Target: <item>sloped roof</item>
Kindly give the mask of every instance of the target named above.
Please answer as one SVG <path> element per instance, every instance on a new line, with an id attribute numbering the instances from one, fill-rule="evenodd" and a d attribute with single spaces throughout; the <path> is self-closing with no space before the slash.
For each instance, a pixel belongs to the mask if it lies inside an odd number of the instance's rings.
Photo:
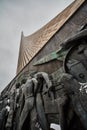
<path id="1" fill-rule="evenodd" d="M 22 32 L 21 39 L 21 40 L 19 52 L 18 64 L 17 69 L 17 74 L 22 70 L 27 63 L 29 63 L 29 62 L 41 49 L 55 33 L 61 28 L 64 24 L 76 11 L 83 3 L 84 2 L 86 1 L 84 0 L 76 0 L 73 2 L 65 9 L 53 19 L 47 24 L 37 31 L 31 35 L 30 35 L 26 37 L 25 37 Z"/>

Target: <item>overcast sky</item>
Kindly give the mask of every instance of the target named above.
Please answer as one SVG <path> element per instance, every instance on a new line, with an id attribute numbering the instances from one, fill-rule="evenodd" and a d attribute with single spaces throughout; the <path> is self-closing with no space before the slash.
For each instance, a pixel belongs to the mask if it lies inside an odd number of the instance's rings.
<path id="1" fill-rule="evenodd" d="M 27 36 L 31 34 L 40 28 L 47 23 L 53 18 L 67 6 L 74 0 L 0 0 L 0 91 L 13 79 L 16 73 L 17 64 L 19 48 L 21 35 L 21 31 L 23 31 L 25 36 Z"/>

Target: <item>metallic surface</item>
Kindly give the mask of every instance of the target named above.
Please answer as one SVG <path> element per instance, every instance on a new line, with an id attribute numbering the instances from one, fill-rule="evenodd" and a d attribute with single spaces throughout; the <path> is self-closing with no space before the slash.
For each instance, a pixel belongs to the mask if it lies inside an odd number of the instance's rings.
<path id="1" fill-rule="evenodd" d="M 17 74 L 22 70 L 27 63 L 29 63 L 30 60 L 44 47 L 50 38 L 52 38 L 52 37 L 66 22 L 78 9 L 85 1 L 86 0 L 76 0 L 63 11 L 47 24 L 36 32 L 29 36 L 25 37 L 24 36 L 22 32 L 21 39 L 19 54 L 18 63 L 17 70 Z"/>

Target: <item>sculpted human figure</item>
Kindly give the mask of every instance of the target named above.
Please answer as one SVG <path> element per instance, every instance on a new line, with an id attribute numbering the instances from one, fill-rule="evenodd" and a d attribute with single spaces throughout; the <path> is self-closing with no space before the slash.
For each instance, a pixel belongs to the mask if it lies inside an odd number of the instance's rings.
<path id="1" fill-rule="evenodd" d="M 19 81 L 18 84 L 17 82 L 14 90 L 15 94 L 14 103 L 14 109 L 13 118 L 13 122 L 12 129 L 15 130 L 17 129 L 18 117 L 17 119 L 18 114 L 19 104 L 19 100 L 21 95 L 20 86 L 21 85 Z"/>
<path id="2" fill-rule="evenodd" d="M 23 128 L 24 123 L 27 117 L 32 109 L 34 105 L 34 85 L 36 88 L 37 84 L 37 80 L 35 79 L 30 79 L 32 78 L 28 79 L 26 83 L 24 88 L 23 89 L 23 94 L 25 102 L 24 105 L 23 109 L 21 113 L 20 118 L 18 130 L 22 130 Z"/>
<path id="3" fill-rule="evenodd" d="M 52 83 L 50 79 L 49 78 L 48 74 L 44 72 L 39 72 L 37 73 L 33 76 L 37 79 L 43 78 L 47 85 L 49 89 L 50 89 L 50 88 L 52 85 Z"/>
<path id="4" fill-rule="evenodd" d="M 11 130 L 13 126 L 13 118 L 16 105 L 15 102 L 16 92 L 15 94 L 16 89 L 16 87 L 12 92 L 11 91 L 9 95 L 10 97 L 10 110 L 7 118 L 6 125 L 5 126 L 6 130 Z M 16 86 L 17 88 L 17 85 Z"/>
<path id="5" fill-rule="evenodd" d="M 7 99 L 7 103 L 5 107 L 1 109 L 3 110 L 0 111 L 0 130 L 4 130 L 5 128 L 5 124 L 7 119 L 8 113 L 9 115 L 10 108 L 8 100 Z"/>
<path id="6" fill-rule="evenodd" d="M 23 92 L 25 87 L 26 81 L 26 79 L 22 79 L 20 88 L 19 92 L 20 94 L 18 104 L 19 104 L 19 108 L 17 113 L 19 114 L 17 114 L 18 120 L 20 116 L 23 109 L 25 100 L 24 99 L 24 92 Z"/>
<path id="7" fill-rule="evenodd" d="M 38 86 L 36 90 L 35 89 L 36 95 L 36 107 L 38 119 L 38 122 L 41 128 L 41 129 L 45 130 L 49 130 L 50 128 L 50 126 L 46 118 L 45 112 L 44 111 L 43 100 L 41 94 L 44 88 L 44 83 L 47 87 L 47 91 L 51 88 L 52 84 L 47 73 L 43 72 L 38 72 L 37 75 L 36 73 L 34 77 L 37 79 L 38 83 Z"/>
<path id="8" fill-rule="evenodd" d="M 79 129 L 81 130 L 86 130 L 87 129 L 87 123 L 86 123 L 86 120 L 87 120 L 87 113 L 84 111 L 83 107 L 81 106 L 81 103 L 79 99 L 79 92 L 80 90 L 79 89 L 80 89 L 80 85 L 79 82 L 71 75 L 70 74 L 66 73 L 63 74 L 63 76 L 61 77 L 61 82 L 62 83 L 67 94 L 66 96 L 67 97 L 67 100 L 64 103 L 65 106 L 64 107 L 62 102 L 60 103 L 61 104 L 60 109 L 62 107 L 62 109 L 61 109 L 62 111 L 60 113 L 62 113 L 62 115 L 60 117 L 63 117 L 59 119 L 61 120 L 60 126 L 61 125 L 61 128 L 62 130 L 68 130 L 71 129 L 72 130 L 72 129 L 75 129 L 74 127 L 76 127 L 77 130 L 77 127 L 80 127 Z M 73 109 L 73 113 L 75 113 L 72 115 L 72 118 L 69 120 L 68 114 L 69 114 L 69 110 L 68 109 L 69 108 L 69 104 L 71 101 L 72 109 Z M 74 125 L 72 121 L 73 117 L 76 119 L 77 117 L 80 117 L 76 120 L 76 122 L 74 122 Z M 73 124 L 73 125 L 70 126 L 70 124 Z M 75 125 L 75 123 L 77 122 L 77 124 Z M 68 120 L 70 121 L 68 122 Z M 78 124 L 78 122 L 80 123 Z M 67 95 L 69 95 L 67 96 Z M 62 124 L 62 123 L 64 123 Z M 77 127 L 76 126 L 77 125 Z M 66 99 L 66 98 L 65 98 Z M 69 100 L 70 99 L 70 100 Z M 75 116 L 76 115 L 76 116 Z"/>
<path id="9" fill-rule="evenodd" d="M 18 105 L 18 103 L 20 95 L 20 83 L 18 83 L 16 84 L 15 95 L 15 109 L 18 108 L 19 103 Z"/>

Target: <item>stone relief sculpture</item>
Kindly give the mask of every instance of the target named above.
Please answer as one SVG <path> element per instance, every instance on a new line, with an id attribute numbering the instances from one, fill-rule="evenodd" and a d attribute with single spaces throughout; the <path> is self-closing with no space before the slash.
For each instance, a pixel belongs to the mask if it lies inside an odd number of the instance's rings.
<path id="1" fill-rule="evenodd" d="M 7 103 L 3 105 L 3 100 L 1 97 L 0 100 L 0 130 L 48 130 L 52 130 L 52 128 L 50 128 L 51 123 L 55 123 L 60 125 L 61 130 L 87 130 L 87 98 L 87 29 L 85 29 L 80 32 L 71 38 L 67 40 L 61 45 L 61 49 L 58 51 L 56 51 L 57 55 L 56 54 L 58 60 L 62 60 L 63 64 L 63 66 L 56 71 L 51 74 L 47 74 L 46 72 L 37 72 L 32 75 L 27 77 L 27 80 L 23 79 L 20 83 L 16 81 L 15 88 L 13 92 L 3 97 Z M 55 57 L 51 57 L 50 54 L 49 55 L 42 59 L 41 59 L 35 63 L 35 65 L 42 64 L 46 62 L 46 64 L 48 59 L 49 63 Z M 3 119 L 5 121 L 2 123 Z"/>

